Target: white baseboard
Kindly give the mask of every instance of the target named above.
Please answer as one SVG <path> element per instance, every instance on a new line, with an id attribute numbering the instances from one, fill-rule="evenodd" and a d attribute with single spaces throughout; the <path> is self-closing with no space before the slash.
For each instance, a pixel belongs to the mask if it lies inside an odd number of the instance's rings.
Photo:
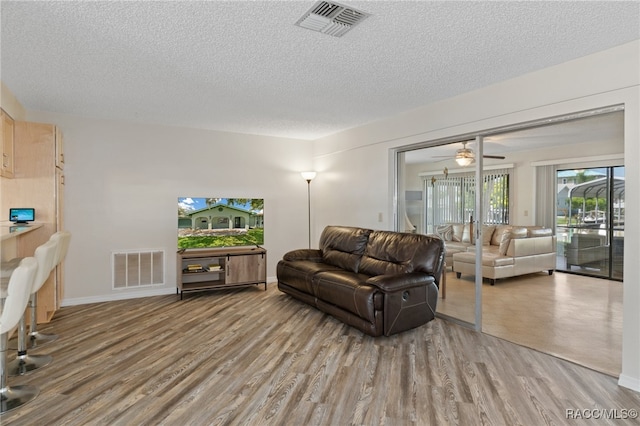
<path id="1" fill-rule="evenodd" d="M 80 305 L 94 303 L 113 301 L 139 298 L 157 296 L 171 294 L 176 294 L 176 288 L 166 288 L 164 287 L 159 289 L 150 289 L 131 291 L 120 291 L 105 295 L 95 296 L 80 298 L 63 299 L 61 303 L 61 307 Z M 267 277 L 267 283 L 277 283 L 277 278 L 275 277 Z"/>
<path id="2" fill-rule="evenodd" d="M 618 385 L 623 387 L 628 388 L 637 392 L 640 392 L 640 378 L 636 378 L 621 374 L 618 381 Z"/>
<path id="3" fill-rule="evenodd" d="M 158 289 L 151 289 L 132 291 L 122 291 L 116 292 L 106 295 L 95 296 L 79 298 L 63 299 L 61 303 L 61 307 L 95 303 L 131 299 L 156 296 L 171 294 L 176 294 L 176 288 L 166 288 L 165 287 Z"/>

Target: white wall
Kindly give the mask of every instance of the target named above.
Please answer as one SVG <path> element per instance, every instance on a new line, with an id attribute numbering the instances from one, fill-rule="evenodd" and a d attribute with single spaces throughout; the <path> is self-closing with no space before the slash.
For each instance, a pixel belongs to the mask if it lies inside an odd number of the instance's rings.
<path id="1" fill-rule="evenodd" d="M 626 199 L 627 217 L 637 217 L 640 213 L 640 173 L 637 166 L 640 162 L 640 131 L 638 121 L 640 114 L 640 68 L 639 64 L 640 40 L 615 48 L 526 75 L 453 98 L 438 102 L 401 115 L 347 131 L 316 141 L 314 145 L 314 167 L 326 178 L 318 180 L 314 200 L 317 205 L 313 231 L 317 236 L 325 225 L 339 222 L 383 229 L 392 229 L 393 198 L 391 149 L 406 145 L 560 115 L 617 104 L 625 104 L 625 139 L 624 146 L 627 188 Z M 636 220 L 625 223 L 626 235 L 633 237 L 625 239 L 623 354 L 620 384 L 640 391 L 640 309 L 640 288 L 637 267 L 640 260 L 640 225 Z M 387 212 L 382 222 L 377 222 L 377 214 L 381 211 Z"/>
<path id="2" fill-rule="evenodd" d="M 0 81 L 0 105 L 4 111 L 12 117 L 16 121 L 20 120 L 24 120 L 26 113 L 25 109 L 22 105 L 9 89 L 6 87 L 4 83 Z"/>
<path id="3" fill-rule="evenodd" d="M 177 218 L 177 197 L 182 196 L 205 197 L 257 197 L 265 199 L 265 247 L 268 251 L 267 276 L 275 278 L 275 265 L 286 251 L 307 246 L 307 187 L 299 172 L 311 168 L 311 142 L 163 126 L 146 125 L 85 118 L 57 114 L 30 112 L 27 118 L 31 121 L 55 123 L 63 130 L 65 145 L 65 226 L 73 235 L 66 263 L 66 278 L 63 305 L 136 297 L 154 294 L 175 293 L 176 280 Z M 112 290 L 111 251 L 132 249 L 164 249 L 166 253 L 166 267 L 165 286 L 158 288 Z"/>

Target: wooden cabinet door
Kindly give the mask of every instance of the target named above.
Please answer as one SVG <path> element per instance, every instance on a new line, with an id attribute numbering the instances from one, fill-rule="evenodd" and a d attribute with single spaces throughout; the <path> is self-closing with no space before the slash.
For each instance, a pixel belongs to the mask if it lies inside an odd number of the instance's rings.
<path id="1" fill-rule="evenodd" d="M 64 215 L 63 217 L 64 210 L 64 175 L 62 170 L 56 168 L 56 201 L 55 205 L 56 211 L 56 230 L 64 230 Z M 56 300 L 57 304 L 55 308 L 59 308 L 64 296 L 64 261 L 55 268 L 56 282 Z"/>
<path id="2" fill-rule="evenodd" d="M 1 125 L 2 129 L 1 133 L 2 140 L 0 144 L 0 147 L 2 158 L 0 166 L 0 176 L 10 178 L 14 178 L 14 120 L 2 110 L 0 111 L 1 117 Z"/>
<path id="3" fill-rule="evenodd" d="M 226 262 L 226 275 L 225 284 L 234 284 L 251 283 L 264 282 L 266 279 L 266 253 L 257 253 L 259 254 L 229 256 Z"/>
<path id="4" fill-rule="evenodd" d="M 64 204 L 65 184 L 64 179 L 65 179 L 63 171 L 60 169 L 56 169 L 56 177 L 55 181 L 56 187 L 56 191 L 55 195 L 56 199 L 55 205 L 56 213 L 56 230 L 64 230 Z"/>

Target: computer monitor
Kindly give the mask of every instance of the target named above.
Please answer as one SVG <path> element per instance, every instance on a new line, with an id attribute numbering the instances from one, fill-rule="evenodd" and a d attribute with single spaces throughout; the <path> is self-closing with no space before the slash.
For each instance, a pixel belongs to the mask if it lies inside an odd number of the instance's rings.
<path id="1" fill-rule="evenodd" d="M 10 208 L 9 215 L 10 221 L 16 223 L 26 223 L 31 222 L 35 220 L 35 208 Z"/>

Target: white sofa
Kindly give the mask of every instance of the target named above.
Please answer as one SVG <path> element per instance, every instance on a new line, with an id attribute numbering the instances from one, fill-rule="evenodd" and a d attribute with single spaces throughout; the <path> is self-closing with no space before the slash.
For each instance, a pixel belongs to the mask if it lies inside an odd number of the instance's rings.
<path id="1" fill-rule="evenodd" d="M 491 285 L 498 279 L 543 271 L 548 271 L 550 276 L 556 268 L 556 238 L 553 234 L 552 230 L 538 226 L 492 225 L 483 225 L 483 235 L 482 276 L 490 280 Z M 447 266 L 451 265 L 458 278 L 463 274 L 475 275 L 476 245 L 472 228 L 469 224 L 448 224 L 437 227 L 436 232 L 445 242 L 445 259 Z"/>

